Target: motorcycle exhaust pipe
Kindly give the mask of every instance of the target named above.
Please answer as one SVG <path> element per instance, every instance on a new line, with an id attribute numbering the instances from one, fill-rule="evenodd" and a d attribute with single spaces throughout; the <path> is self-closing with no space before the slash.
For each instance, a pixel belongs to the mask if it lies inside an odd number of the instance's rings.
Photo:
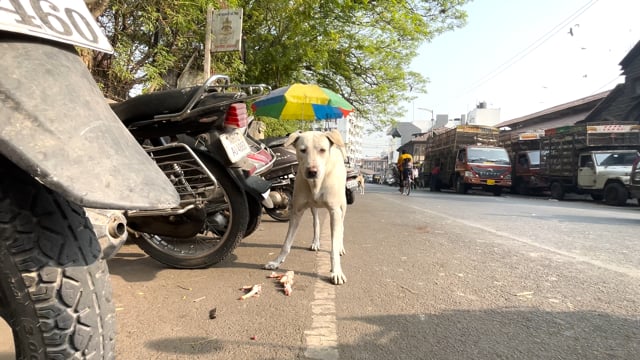
<path id="1" fill-rule="evenodd" d="M 127 226 L 127 222 L 123 211 L 85 208 L 85 211 L 93 226 L 94 231 L 96 234 L 101 247 L 104 259 L 109 260 L 115 255 L 126 241 L 128 236 Z"/>

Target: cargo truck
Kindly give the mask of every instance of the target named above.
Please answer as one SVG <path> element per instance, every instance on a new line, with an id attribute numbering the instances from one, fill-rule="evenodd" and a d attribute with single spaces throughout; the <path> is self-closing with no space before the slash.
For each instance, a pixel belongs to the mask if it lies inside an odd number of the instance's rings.
<path id="1" fill-rule="evenodd" d="M 500 135 L 500 145 L 506 149 L 509 154 L 512 166 L 512 174 L 511 178 L 512 182 L 511 191 L 513 193 L 525 195 L 534 194 L 540 194 L 548 189 L 548 184 L 540 173 L 540 141 L 544 133 L 536 132 L 526 132 L 528 133 L 512 134 L 508 133 Z"/>
<path id="2" fill-rule="evenodd" d="M 430 183 L 431 171 L 435 166 L 440 166 L 438 181 L 442 188 L 453 188 L 457 192 L 463 194 L 473 188 L 481 188 L 492 193 L 497 196 L 501 194 L 503 189 L 511 187 L 511 164 L 506 149 L 498 146 L 499 138 L 499 130 L 493 127 L 480 125 L 463 125 L 448 129 L 436 129 L 427 140 L 423 169 L 424 179 L 426 184 Z"/>
<path id="3" fill-rule="evenodd" d="M 629 185 L 631 169 L 634 162 L 640 155 L 640 128 L 638 124 L 610 123 L 606 124 L 589 124 L 569 126 L 545 130 L 545 135 L 541 142 L 541 150 L 543 154 L 541 164 L 541 174 L 549 183 L 549 187 L 552 198 L 562 200 L 566 193 L 589 194 L 596 201 L 604 200 L 606 204 L 620 206 L 625 204 L 629 198 Z"/>

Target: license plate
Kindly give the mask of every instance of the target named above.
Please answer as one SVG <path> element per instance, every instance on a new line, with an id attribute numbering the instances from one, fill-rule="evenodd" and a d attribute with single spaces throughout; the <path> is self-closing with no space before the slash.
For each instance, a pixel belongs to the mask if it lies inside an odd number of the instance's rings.
<path id="1" fill-rule="evenodd" d="M 234 163 L 240 160 L 251 152 L 251 150 L 244 136 L 237 128 L 234 132 L 221 134 L 220 137 L 221 142 L 230 161 L 230 162 Z"/>
<path id="2" fill-rule="evenodd" d="M 40 37 L 56 41 L 93 49 L 109 53 L 113 53 L 113 48 L 87 8 L 83 0 L 49 0 L 45 1 L 23 0 L 0 0 L 0 30 L 13 32 Z"/>
<path id="3" fill-rule="evenodd" d="M 350 189 L 356 187 L 358 187 L 358 182 L 355 180 L 349 180 L 351 181 L 347 181 L 346 187 Z"/>
<path id="4" fill-rule="evenodd" d="M 487 185 L 495 185 L 495 180 L 491 179 L 487 180 Z"/>

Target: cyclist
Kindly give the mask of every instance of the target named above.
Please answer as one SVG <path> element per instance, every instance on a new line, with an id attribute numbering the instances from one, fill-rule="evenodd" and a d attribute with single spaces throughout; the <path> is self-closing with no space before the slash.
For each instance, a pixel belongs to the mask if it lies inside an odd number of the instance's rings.
<path id="1" fill-rule="evenodd" d="M 412 173 L 413 165 L 413 160 L 412 155 L 407 152 L 404 148 L 399 156 L 397 164 L 400 177 L 400 188 L 399 190 L 402 194 L 404 181 L 406 177 L 411 177 Z"/>

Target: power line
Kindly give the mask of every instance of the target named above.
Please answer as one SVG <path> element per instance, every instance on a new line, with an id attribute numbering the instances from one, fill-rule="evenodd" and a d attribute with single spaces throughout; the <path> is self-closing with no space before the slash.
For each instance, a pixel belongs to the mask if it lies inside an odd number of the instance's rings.
<path id="1" fill-rule="evenodd" d="M 476 82 L 467 90 L 459 96 L 465 95 L 476 89 L 505 71 L 528 55 L 542 45 L 561 30 L 585 12 L 591 7 L 596 4 L 599 0 L 591 0 L 567 18 L 558 24 L 549 31 L 539 38 L 526 48 L 518 53 L 502 64 L 481 78 Z"/>

